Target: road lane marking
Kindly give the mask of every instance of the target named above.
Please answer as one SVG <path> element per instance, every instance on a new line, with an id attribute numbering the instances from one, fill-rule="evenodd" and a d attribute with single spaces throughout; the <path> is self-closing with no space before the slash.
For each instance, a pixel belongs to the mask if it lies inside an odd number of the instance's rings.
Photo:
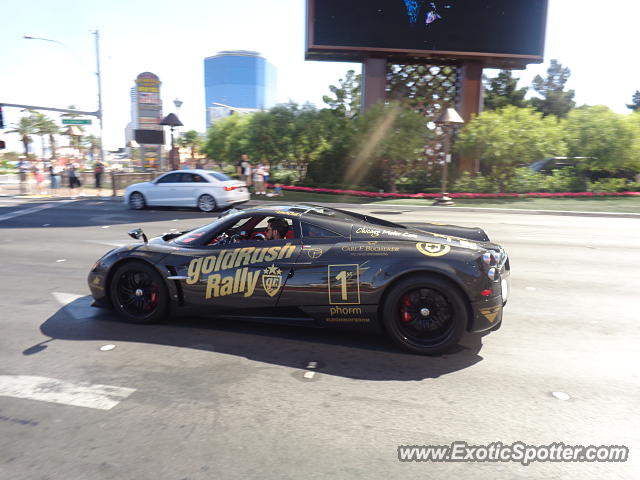
<path id="1" fill-rule="evenodd" d="M 53 203 L 48 203 L 10 213 L 0 216 L 0 222 L 11 219 L 16 217 L 33 213 L 43 210 L 56 207 L 76 200 L 64 200 Z"/>
<path id="2" fill-rule="evenodd" d="M 104 410 L 109 410 L 136 391 L 136 389 L 97 384 L 67 382 L 52 378 L 36 376 L 16 375 L 0 375 L 0 396 L 19 398 Z"/>

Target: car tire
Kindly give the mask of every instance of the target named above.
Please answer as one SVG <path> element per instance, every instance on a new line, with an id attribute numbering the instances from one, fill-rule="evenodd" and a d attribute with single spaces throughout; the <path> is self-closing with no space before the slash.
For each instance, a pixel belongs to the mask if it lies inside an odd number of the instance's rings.
<path id="1" fill-rule="evenodd" d="M 212 196 L 207 194 L 203 194 L 198 198 L 197 203 L 197 207 L 200 211 L 205 212 L 210 212 L 214 211 L 217 207 L 216 201 Z"/>
<path id="2" fill-rule="evenodd" d="M 142 324 L 154 324 L 164 318 L 168 310 L 168 291 L 165 283 L 160 274 L 151 265 L 138 261 L 130 261 L 118 267 L 110 281 L 110 298 L 115 311 L 127 321 L 131 323 Z"/>
<path id="3" fill-rule="evenodd" d="M 139 192 L 133 192 L 129 197 L 129 206 L 131 209 L 138 210 L 144 209 L 146 206 L 146 201 L 143 194 Z"/>
<path id="4" fill-rule="evenodd" d="M 393 285 L 386 296 L 382 309 L 382 322 L 390 339 L 407 352 L 424 355 L 441 355 L 459 342 L 466 328 L 468 317 L 467 303 L 459 288 L 450 282 L 435 275 L 422 274 L 405 278 Z"/>

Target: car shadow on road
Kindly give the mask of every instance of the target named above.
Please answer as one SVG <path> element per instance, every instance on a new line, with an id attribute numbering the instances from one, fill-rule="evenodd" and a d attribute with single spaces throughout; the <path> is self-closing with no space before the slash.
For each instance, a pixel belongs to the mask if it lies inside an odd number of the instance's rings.
<path id="1" fill-rule="evenodd" d="M 169 319 L 164 323 L 152 325 L 136 325 L 123 322 L 112 311 L 90 307 L 91 297 L 87 296 L 76 300 L 57 311 L 41 325 L 41 332 L 51 339 L 26 348 L 24 355 L 35 355 L 47 348 L 47 344 L 56 340 L 103 341 L 110 343 L 133 342 L 195 349 L 243 357 L 254 361 L 297 369 L 300 379 L 305 379 L 304 374 L 311 362 L 315 362 L 314 371 L 320 374 L 331 375 L 354 379 L 381 381 L 393 380 L 414 381 L 438 377 L 467 368 L 481 361 L 482 335 L 470 335 L 448 354 L 436 358 L 403 353 L 383 336 L 301 327 L 265 324 L 216 319 L 194 318 Z"/>

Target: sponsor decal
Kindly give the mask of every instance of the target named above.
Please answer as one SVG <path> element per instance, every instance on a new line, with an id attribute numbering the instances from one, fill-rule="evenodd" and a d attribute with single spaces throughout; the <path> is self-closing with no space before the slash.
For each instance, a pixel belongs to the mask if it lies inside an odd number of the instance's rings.
<path id="1" fill-rule="evenodd" d="M 418 251 L 424 255 L 429 256 L 435 257 L 442 256 L 446 254 L 450 251 L 451 247 L 449 245 L 434 243 L 420 242 L 415 245 Z"/>
<path id="2" fill-rule="evenodd" d="M 348 318 L 325 317 L 325 322 L 344 323 L 366 323 L 371 322 L 369 318 L 358 317 Z"/>
<path id="3" fill-rule="evenodd" d="M 328 265 L 328 283 L 329 305 L 344 304 L 361 304 L 360 296 L 359 264 L 340 264 L 338 265 Z"/>
<path id="4" fill-rule="evenodd" d="M 378 237 L 381 235 L 390 236 L 400 238 L 418 238 L 419 235 L 408 232 L 404 232 L 392 230 L 382 229 L 374 229 L 366 227 L 359 227 L 355 233 L 358 233 L 370 235 L 372 237 Z"/>
<path id="5" fill-rule="evenodd" d="M 303 247 L 303 252 L 304 252 L 312 259 L 316 259 L 320 257 L 324 252 L 321 248 L 313 247 Z"/>
<path id="6" fill-rule="evenodd" d="M 345 307 L 331 306 L 330 309 L 330 314 L 332 317 L 336 315 L 362 315 L 362 307 Z"/>
<path id="7" fill-rule="evenodd" d="M 244 294 L 244 297 L 249 297 L 254 294 L 260 270 L 251 272 L 247 266 L 225 275 L 219 274 L 210 274 L 207 279 L 205 298 L 207 299 L 221 297 L 233 294 Z"/>
<path id="8" fill-rule="evenodd" d="M 377 237 L 380 235 L 381 231 L 377 229 L 373 229 L 365 227 L 359 227 L 356 231 L 356 233 L 360 233 L 367 234 L 373 237 Z"/>
<path id="9" fill-rule="evenodd" d="M 263 287 L 265 291 L 268 295 L 272 297 L 276 295 L 279 291 L 282 285 L 282 279 L 281 275 L 282 271 L 274 265 L 263 270 L 262 281 Z"/>
<path id="10" fill-rule="evenodd" d="M 498 306 L 487 308 L 480 309 L 480 312 L 489 322 L 493 323 L 495 320 L 497 316 L 500 311 L 501 307 L 499 304 Z"/>
<path id="11" fill-rule="evenodd" d="M 400 251 L 400 247 L 386 246 L 385 247 L 384 243 L 374 242 L 367 242 L 367 245 L 347 245 L 341 247 L 341 251 L 355 255 L 387 255 L 390 253 L 396 253 Z"/>
<path id="12" fill-rule="evenodd" d="M 208 275 L 220 271 L 241 267 L 245 267 L 256 263 L 267 262 L 290 258 L 295 251 L 296 246 L 289 243 L 283 246 L 263 247 L 251 247 L 237 248 L 221 251 L 217 254 L 204 257 L 200 257 L 192 259 L 187 268 L 187 272 L 188 278 L 185 282 L 190 285 L 197 283 L 203 275 Z"/>
<path id="13" fill-rule="evenodd" d="M 299 217 L 303 216 L 301 215 L 303 214 L 298 212 L 284 211 L 276 211 L 274 213 L 276 214 L 292 216 Z"/>

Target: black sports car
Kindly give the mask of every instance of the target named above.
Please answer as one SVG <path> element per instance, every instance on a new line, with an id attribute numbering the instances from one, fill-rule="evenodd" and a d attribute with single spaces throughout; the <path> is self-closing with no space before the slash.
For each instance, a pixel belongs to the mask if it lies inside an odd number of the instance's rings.
<path id="1" fill-rule="evenodd" d="M 491 243 L 482 229 L 428 223 L 423 231 L 373 217 L 337 209 L 304 205 L 288 205 L 227 211 L 212 223 L 190 231 L 166 234 L 149 240 L 139 228 L 128 233 L 144 242 L 112 250 L 98 260 L 91 270 L 88 281 L 95 305 L 112 308 L 130 322 L 153 323 L 168 315 L 222 315 L 226 318 L 278 321 L 295 324 L 385 332 L 403 349 L 420 354 L 440 354 L 459 341 L 464 332 L 480 332 L 499 328 L 508 294 L 509 262 L 506 253 L 499 245 Z"/>

